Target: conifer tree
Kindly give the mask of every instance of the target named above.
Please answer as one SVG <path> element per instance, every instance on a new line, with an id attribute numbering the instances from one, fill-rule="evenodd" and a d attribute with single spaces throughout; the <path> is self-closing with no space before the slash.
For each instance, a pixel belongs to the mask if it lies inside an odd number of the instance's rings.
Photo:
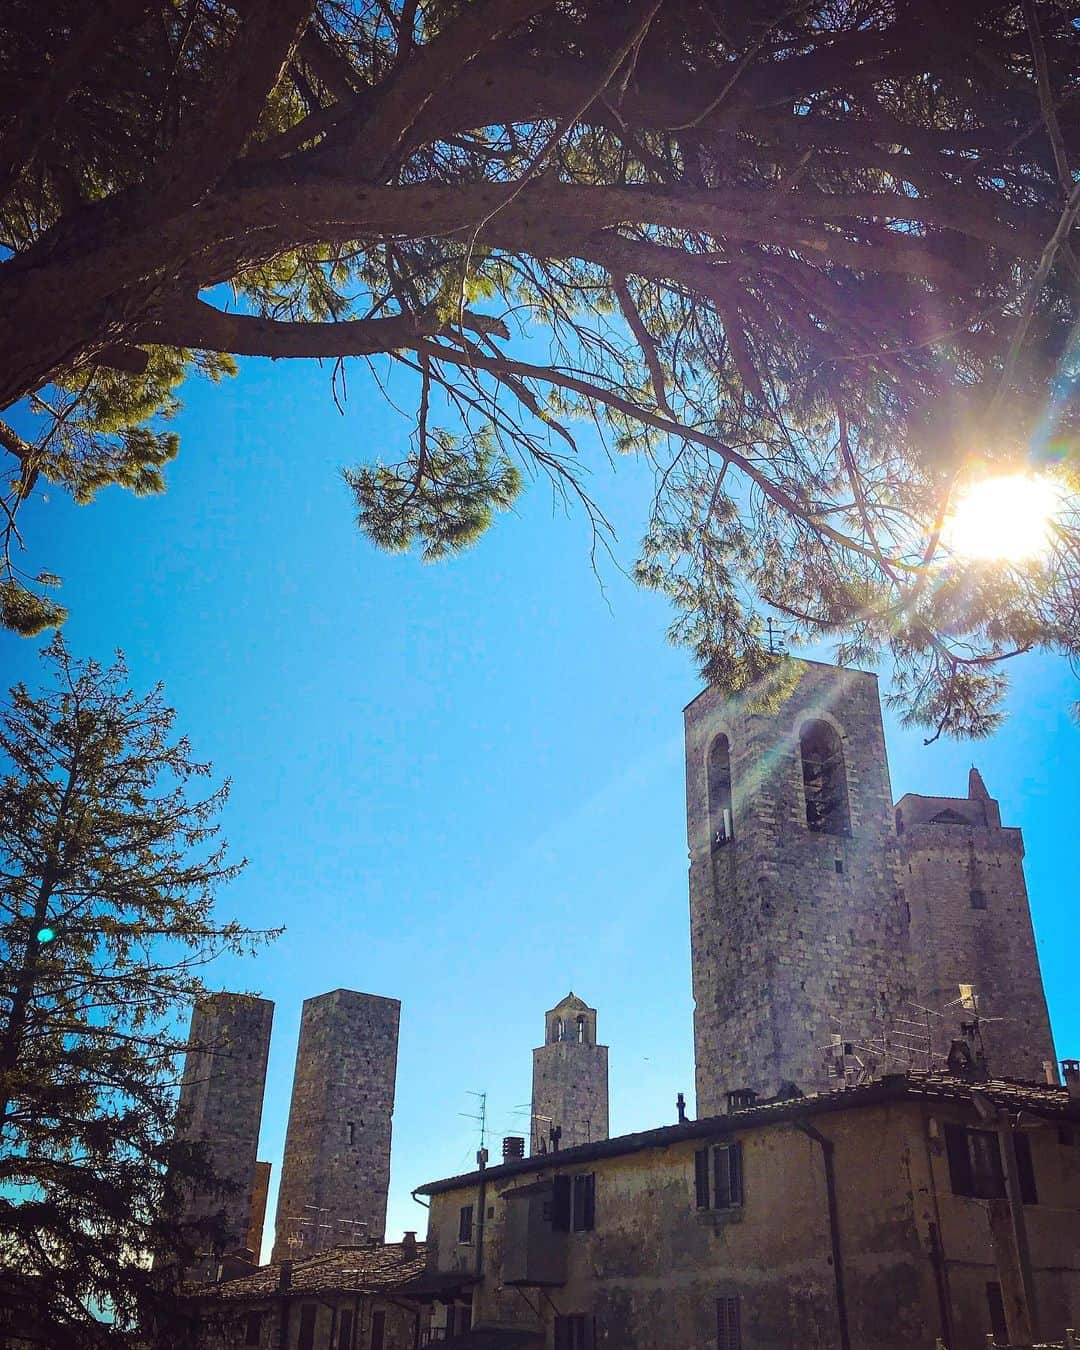
<path id="1" fill-rule="evenodd" d="M 269 936 L 214 917 L 214 893 L 244 865 L 230 859 L 216 822 L 229 785 L 193 791 L 211 772 L 173 732 L 174 715 L 158 687 L 143 696 L 130 690 L 122 658 L 108 668 L 74 659 L 58 636 L 44 652 L 51 680 L 39 693 L 16 686 L 0 717 L 0 1298 L 8 1319 L 0 1328 L 54 1347 L 127 1345 L 133 1329 L 182 1328 L 174 1270 L 193 1248 L 214 1238 L 214 1219 L 203 1229 L 186 1227 L 179 1199 L 185 1184 L 215 1185 L 199 1147 L 175 1142 L 177 1056 L 185 1048 L 186 1008 L 203 991 L 202 970 L 218 953 L 250 951 Z"/>
<path id="2" fill-rule="evenodd" d="M 24 567 L 15 520 L 48 482 L 84 501 L 105 483 L 156 491 L 177 443 L 165 422 L 185 370 L 224 375 L 238 356 L 328 360 L 339 391 L 349 357 L 395 373 L 394 405 L 411 404 L 399 444 L 348 473 L 361 528 L 380 545 L 438 557 L 472 543 L 530 475 L 547 474 L 606 533 L 575 420 L 598 426 L 610 450 L 648 458 L 658 485 L 636 575 L 676 605 L 672 635 L 692 649 L 709 679 L 739 689 L 773 664 L 764 621 L 778 615 L 797 640 L 836 639 L 842 660 L 893 659 L 897 698 L 917 722 L 974 735 L 993 727 L 1010 655 L 1040 647 L 1080 657 L 1077 226 L 1080 216 L 1080 33 L 1069 5 L 1032 0 L 410 0 L 9 0 L 0 13 L 0 371 L 0 444 L 11 468 L 0 541 L 0 618 L 23 633 L 63 619 L 52 575 Z M 1047 556 L 1031 567 L 986 569 L 954 556 L 941 529 L 958 490 L 974 476 L 1053 468 L 1067 494 Z"/>

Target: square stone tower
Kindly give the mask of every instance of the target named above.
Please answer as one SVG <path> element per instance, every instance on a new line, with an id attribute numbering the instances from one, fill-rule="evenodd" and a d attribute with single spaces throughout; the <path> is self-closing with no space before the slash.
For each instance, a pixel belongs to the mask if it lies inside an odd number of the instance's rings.
<path id="1" fill-rule="evenodd" d="M 717 690 L 707 689 L 684 710 L 697 1103 L 700 1117 L 725 1111 L 727 1091 L 745 1089 L 771 1095 L 790 1082 L 806 1092 L 838 1086 L 829 1069 L 845 1045 L 867 1074 L 885 1068 L 887 1035 L 913 993 L 908 961 L 908 921 L 899 881 L 897 848 L 877 681 L 874 675 L 800 660 L 796 680 L 769 712 L 757 711 L 747 699 L 728 701 Z"/>
<path id="2" fill-rule="evenodd" d="M 224 1210 L 228 1235 L 221 1251 L 245 1249 L 248 1238 L 256 1179 L 257 1152 L 274 1004 L 268 1000 L 232 993 L 217 993 L 199 1002 L 193 1011 L 179 1099 L 178 1137 L 205 1145 L 210 1166 L 216 1176 L 234 1185 L 232 1193 L 224 1197 L 195 1190 L 187 1197 L 186 1214 L 193 1221 Z M 209 1256 L 205 1263 L 208 1273 L 214 1262 Z"/>
<path id="3" fill-rule="evenodd" d="M 534 1155 L 548 1151 L 552 1143 L 552 1131 L 557 1131 L 557 1147 L 563 1149 L 608 1138 L 608 1047 L 596 1043 L 596 1011 L 571 992 L 545 1015 L 545 1045 L 533 1050 L 533 1072 L 531 1150 Z"/>
<path id="4" fill-rule="evenodd" d="M 961 1021 L 970 1021 L 975 1010 L 959 997 L 960 984 L 973 987 L 987 1064 L 992 1075 L 1046 1082 L 1046 1064 L 1056 1082 L 1056 1059 L 1023 871 L 1024 845 L 1020 829 L 1002 826 L 998 802 L 991 798 L 977 769 L 971 768 L 967 798 L 934 798 L 908 794 L 898 802 L 895 815 L 905 889 L 910 906 L 912 963 L 919 1003 L 942 1016 L 929 1019 L 931 1049 L 939 1058 L 945 1055 Z"/>
<path id="5" fill-rule="evenodd" d="M 389 1178 L 400 1009 L 399 1000 L 342 989 L 304 1000 L 292 1095 L 278 1199 L 273 1261 L 302 1256 L 364 1237 L 381 1240 L 384 1234 Z"/>

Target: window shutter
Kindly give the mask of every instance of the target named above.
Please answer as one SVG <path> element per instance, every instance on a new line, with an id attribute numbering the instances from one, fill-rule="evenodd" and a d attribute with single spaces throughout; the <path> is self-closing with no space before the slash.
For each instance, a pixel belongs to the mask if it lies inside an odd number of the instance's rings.
<path id="1" fill-rule="evenodd" d="M 570 1319 L 566 1317 L 556 1316 L 554 1320 L 554 1350 L 572 1350 L 570 1342 L 571 1338 Z"/>
<path id="2" fill-rule="evenodd" d="M 1038 1204 L 1038 1197 L 1029 1137 L 1020 1131 L 1013 1135 L 1014 1148 L 1022 1203 L 1027 1204 Z"/>
<path id="3" fill-rule="evenodd" d="M 560 1175 L 553 1178 L 552 1209 L 552 1227 L 554 1231 L 563 1232 L 570 1232 L 571 1204 L 571 1180 L 569 1176 Z"/>
<path id="4" fill-rule="evenodd" d="M 353 1326 L 353 1311 L 349 1309 L 341 1309 L 338 1342 L 338 1350 L 353 1350 L 353 1338 L 352 1334 Z"/>
<path id="5" fill-rule="evenodd" d="M 741 1350 L 741 1331 L 739 1299 L 736 1295 L 717 1299 L 717 1350 Z"/>
<path id="6" fill-rule="evenodd" d="M 695 1151 L 695 1176 L 696 1208 L 701 1209 L 709 1209 L 709 1159 L 707 1147 Z"/>
<path id="7" fill-rule="evenodd" d="M 732 1202 L 731 1193 L 730 1150 L 727 1145 L 713 1147 L 713 1158 L 714 1207 L 718 1209 L 731 1207 Z"/>
<path id="8" fill-rule="evenodd" d="M 595 1174 L 587 1174 L 583 1179 L 583 1199 L 581 1229 L 588 1231 L 594 1230 L 595 1225 Z"/>
<path id="9" fill-rule="evenodd" d="M 742 1165 L 741 1154 L 741 1143 L 733 1142 L 728 1148 L 729 1178 L 729 1203 L 734 1206 L 741 1205 L 743 1200 Z"/>
<path id="10" fill-rule="evenodd" d="M 943 1126 L 953 1194 L 971 1196 L 974 1192 L 974 1182 L 968 1142 L 968 1131 L 962 1126 L 947 1124 Z"/>

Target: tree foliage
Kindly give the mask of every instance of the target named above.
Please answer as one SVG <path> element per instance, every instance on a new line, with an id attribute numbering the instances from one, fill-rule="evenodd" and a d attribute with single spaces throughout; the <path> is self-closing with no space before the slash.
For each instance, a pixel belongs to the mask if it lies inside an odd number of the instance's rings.
<path id="1" fill-rule="evenodd" d="M 248 951 L 266 936 L 214 918 L 213 892 L 243 866 L 229 860 L 215 821 L 228 785 L 201 796 L 190 789 L 210 772 L 172 732 L 173 716 L 158 688 L 143 696 L 130 691 L 122 661 L 107 669 L 73 660 L 58 636 L 46 651 L 52 679 L 40 694 L 16 686 L 0 721 L 0 1299 L 17 1330 L 57 1348 L 127 1344 L 130 1329 L 181 1324 L 174 1281 L 149 1268 L 150 1257 L 182 1259 L 193 1245 L 214 1239 L 215 1215 L 193 1227 L 184 1212 L 183 1187 L 197 1184 L 212 1194 L 215 1183 L 201 1148 L 174 1140 L 177 1055 L 186 1048 L 174 1025 L 183 1008 L 203 992 L 200 969 L 218 953 Z"/>
<path id="2" fill-rule="evenodd" d="M 0 177 L 3 236 L 0 407 L 28 403 L 41 436 L 0 435 L 15 464 L 12 512 L 42 477 L 83 495 L 105 480 L 151 489 L 174 445 L 148 414 L 160 387 L 197 362 L 214 375 L 233 357 L 361 359 L 407 367 L 416 396 L 416 427 L 400 462 L 350 471 L 362 527 L 379 543 L 437 554 L 470 541 L 517 490 L 514 467 L 548 473 L 605 530 L 603 511 L 586 495 L 575 421 L 591 418 L 616 448 L 654 463 L 658 488 L 637 574 L 678 606 L 672 635 L 692 646 L 708 676 L 738 689 L 775 661 L 762 639 L 762 616 L 782 615 L 796 643 L 832 635 L 848 661 L 892 653 L 899 699 L 913 720 L 975 735 L 994 725 L 1005 656 L 1039 646 L 1077 655 L 1077 220 L 1080 209 L 1080 31 L 1067 3 L 948 0 L 260 0 L 12 2 L 0 22 L 4 58 Z M 1020 566 L 979 566 L 952 555 L 944 529 L 954 496 L 973 475 L 1034 467 L 1058 473 L 1067 491 L 1048 555 Z M 35 588 L 9 552 L 6 616 L 21 631 L 57 621 L 46 575 Z"/>

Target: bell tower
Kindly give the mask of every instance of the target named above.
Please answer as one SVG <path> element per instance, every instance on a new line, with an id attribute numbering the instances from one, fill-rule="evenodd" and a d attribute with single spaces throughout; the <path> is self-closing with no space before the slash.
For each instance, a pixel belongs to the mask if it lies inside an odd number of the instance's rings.
<path id="1" fill-rule="evenodd" d="M 792 1083 L 805 1092 L 837 1086 L 837 1066 L 855 1064 L 867 1076 L 887 1069 L 889 1033 L 912 995 L 908 963 L 908 913 L 900 885 L 890 786 L 876 676 L 799 660 L 794 680 L 768 701 L 730 700 L 708 688 L 684 710 L 697 1104 L 700 1117 L 724 1111 L 727 1091 L 746 1089 L 769 1095 Z"/>
<path id="2" fill-rule="evenodd" d="M 608 1138 L 608 1047 L 596 1043 L 596 1011 L 571 992 L 545 1015 L 545 1045 L 533 1050 L 533 1073 L 531 1154 L 537 1154 Z"/>

